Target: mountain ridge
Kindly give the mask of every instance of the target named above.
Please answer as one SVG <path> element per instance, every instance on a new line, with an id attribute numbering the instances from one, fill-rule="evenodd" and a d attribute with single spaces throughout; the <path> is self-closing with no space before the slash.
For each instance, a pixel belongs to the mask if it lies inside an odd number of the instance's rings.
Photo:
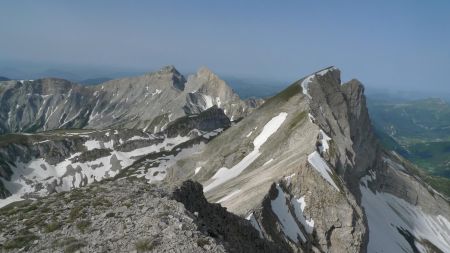
<path id="1" fill-rule="evenodd" d="M 42 150 L 47 157 L 29 151 L 26 156 L 27 161 L 15 161 L 19 150 L 26 150 L 26 147 L 17 148 L 13 140 L 0 147 L 0 154 L 10 160 L 0 168 L 1 180 L 11 192 L 13 181 L 28 188 L 34 172 L 51 168 L 56 172 L 54 190 L 63 191 L 90 184 L 97 179 L 109 181 L 140 180 L 155 186 L 166 185 L 187 185 L 186 180 L 195 180 L 203 185 L 203 194 L 212 205 L 225 207 L 228 212 L 247 220 L 242 222 L 251 225 L 260 238 L 289 252 L 370 252 L 389 251 L 424 252 L 436 250 L 446 251 L 449 247 L 450 203 L 419 177 L 409 163 L 401 157 L 382 148 L 373 131 L 367 108 L 363 85 L 355 79 L 342 84 L 339 69 L 330 66 L 300 79 L 246 115 L 239 121 L 231 123 L 228 108 L 204 97 L 205 93 L 196 93 L 212 80 L 207 72 L 188 78 L 184 87 L 187 97 L 189 113 L 151 134 L 141 130 L 102 129 L 63 133 L 57 137 L 66 140 L 71 134 L 74 144 L 62 146 L 49 152 Z M 55 144 L 47 137 L 38 140 L 38 135 L 19 135 L 37 148 Z M 53 179 L 43 178 L 32 183 L 34 191 L 41 196 L 48 194 L 39 184 L 42 179 L 51 186 Z M 181 91 L 170 82 L 157 83 L 165 86 L 169 83 L 172 91 L 178 95 Z M 41 228 L 32 227 L 34 233 L 45 238 Z M 189 201 L 182 202 L 187 210 L 191 210 Z M 169 68 L 162 73 L 174 72 Z M 15 239 L 10 235 L 6 235 L 8 240 Z M 24 198 L 34 195 L 19 195 Z M 198 212 L 201 218 L 206 213 Z M 51 143 L 40 143 L 46 139 Z"/>
<path id="2" fill-rule="evenodd" d="M 31 132 L 62 128 L 96 128 L 115 127 L 144 129 L 153 132 L 159 131 L 166 126 L 168 122 L 185 115 L 199 113 L 215 105 L 225 108 L 227 116 L 236 120 L 244 116 L 260 104 L 263 100 L 251 100 L 243 101 L 228 87 L 226 83 L 218 78 L 212 80 L 200 81 L 196 80 L 197 84 L 204 88 L 200 91 L 184 91 L 187 80 L 172 66 L 167 66 L 156 72 L 148 73 L 141 76 L 113 80 L 93 86 L 82 86 L 62 79 L 52 78 L 41 79 L 33 81 L 7 81 L 0 92 L 0 117 L 3 121 L 0 125 L 0 133 L 17 132 Z M 212 92 L 217 97 L 212 97 Z"/>

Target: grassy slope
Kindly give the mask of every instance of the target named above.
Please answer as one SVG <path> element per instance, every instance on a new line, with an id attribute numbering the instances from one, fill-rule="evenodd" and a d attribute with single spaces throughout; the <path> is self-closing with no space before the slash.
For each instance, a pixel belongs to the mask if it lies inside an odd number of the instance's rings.
<path id="1" fill-rule="evenodd" d="M 420 169 L 422 178 L 437 190 L 450 197 L 450 105 L 440 100 L 434 99 L 429 99 L 417 101 L 383 101 L 379 100 L 375 101 L 369 99 L 369 111 L 377 134 L 382 143 L 387 149 L 395 151 L 417 165 Z"/>
<path id="2" fill-rule="evenodd" d="M 434 175 L 444 176 L 450 178 L 450 105 L 441 100 L 435 99 L 428 99 L 416 101 L 391 101 L 369 100 L 369 109 L 372 120 L 376 129 L 384 144 L 389 148 L 396 151 Z"/>

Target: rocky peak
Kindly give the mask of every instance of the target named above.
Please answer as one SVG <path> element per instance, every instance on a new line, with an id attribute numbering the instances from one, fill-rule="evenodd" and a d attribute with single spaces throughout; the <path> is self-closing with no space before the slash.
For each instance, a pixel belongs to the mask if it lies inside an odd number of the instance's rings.
<path id="1" fill-rule="evenodd" d="M 158 71 L 154 74 L 160 75 L 158 76 L 164 77 L 168 76 L 171 80 L 174 87 L 180 90 L 184 90 L 185 85 L 186 81 L 185 77 L 172 65 L 168 65 L 163 67 Z"/>
<path id="2" fill-rule="evenodd" d="M 225 81 L 221 79 L 214 73 L 209 69 L 205 67 L 201 67 L 196 74 L 189 76 L 188 81 L 186 85 L 189 92 L 198 92 L 208 94 L 213 96 L 218 97 L 222 100 L 228 100 L 233 97 L 236 97 L 237 95 Z"/>
<path id="3" fill-rule="evenodd" d="M 168 66 L 164 66 L 157 72 L 160 73 L 175 73 L 179 74 L 178 70 L 172 65 L 166 65 Z"/>
<path id="4" fill-rule="evenodd" d="M 374 165 L 375 160 L 378 147 L 372 130 L 364 93 L 364 87 L 358 80 L 354 79 L 341 85 L 340 70 L 335 67 L 330 67 L 325 69 L 318 71 L 300 81 L 304 93 L 309 99 L 309 105 L 312 116 L 315 118 L 316 123 L 324 132 L 333 137 L 337 147 L 334 158 L 330 157 L 330 162 L 334 164 L 340 174 L 352 181 L 356 182 L 355 177 L 360 174 L 366 172 L 368 168 Z"/>
<path id="5" fill-rule="evenodd" d="M 203 66 L 198 70 L 196 74 L 198 78 L 202 78 L 208 80 L 220 80 L 220 78 L 208 68 Z"/>

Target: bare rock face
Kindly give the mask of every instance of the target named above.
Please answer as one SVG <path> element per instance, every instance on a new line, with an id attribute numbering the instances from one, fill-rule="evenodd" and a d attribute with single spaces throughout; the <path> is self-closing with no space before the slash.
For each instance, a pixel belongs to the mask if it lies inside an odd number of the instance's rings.
<path id="1" fill-rule="evenodd" d="M 0 133 L 27 132 L 32 132 L 56 129 L 82 128 L 93 129 L 116 128 L 141 129 L 147 132 L 157 133 L 164 130 L 168 123 L 183 116 L 197 114 L 214 106 L 221 108 L 230 119 L 236 120 L 246 115 L 263 102 L 256 100 L 242 101 L 239 97 L 228 85 L 209 70 L 202 69 L 196 74 L 186 79 L 172 66 L 167 66 L 156 72 L 146 74 L 142 76 L 113 80 L 94 86 L 85 87 L 60 79 L 50 78 L 33 81 L 4 81 L 0 90 Z"/>
<path id="2" fill-rule="evenodd" d="M 139 185 L 144 181 L 161 189 L 155 199 L 159 199 L 153 207 L 158 209 L 167 203 L 177 211 L 173 217 L 178 217 L 182 212 L 194 214 L 195 227 L 190 220 L 184 221 L 197 238 L 207 236 L 207 248 L 202 238 L 200 248 L 215 252 L 446 252 L 450 250 L 450 203 L 422 180 L 415 171 L 415 167 L 400 156 L 382 149 L 373 133 L 365 102 L 363 85 L 357 79 L 341 84 L 340 71 L 333 67 L 323 69 L 297 81 L 253 110 L 258 102 L 242 102 L 225 83 L 207 69 L 203 69 L 186 80 L 171 66 L 158 72 L 141 77 L 111 81 L 93 88 L 96 98 L 86 126 L 120 126 L 136 130 L 124 129 L 53 131 L 30 135 L 5 135 L 0 140 L 0 196 L 6 197 L 0 204 L 19 196 L 23 189 L 32 189 L 33 195 L 28 198 L 90 185 L 96 181 L 104 180 L 105 186 L 126 196 L 147 191 Z M 7 84 L 7 89 L 1 93 L 0 101 L 22 96 L 33 85 L 26 82 Z M 200 251 L 193 241 L 180 234 L 180 240 L 174 238 L 187 252 Z M 139 215 L 137 222 L 127 213 L 120 222 L 133 225 L 138 233 L 144 233 Z M 16 241 L 17 232 L 8 232 L 0 237 L 7 246 Z M 122 183 L 137 180 L 139 189 L 131 193 L 124 189 Z M 105 249 L 118 251 L 130 250 L 129 245 L 117 239 L 119 243 Z M 166 244 L 154 244 L 155 252 L 167 250 L 174 245 L 171 241 Z M 169 185 L 175 186 L 171 199 L 160 200 Z M 179 235 L 171 228 L 161 231 L 169 240 Z M 24 236 L 36 240 L 36 228 L 28 227 Z M 72 87 L 64 82 L 53 88 L 55 92 Z M 186 210 L 172 206 L 174 200 L 183 203 Z M 67 99 L 68 103 L 82 102 L 85 96 L 79 96 L 78 100 Z M 65 233 L 72 234 L 74 228 L 64 227 Z M 144 110 L 141 105 L 148 102 L 153 105 Z M 114 228 L 104 223 L 114 236 Z M 5 126 L 17 125 L 10 117 L 10 122 Z M 5 221 L 4 225 L 10 229 L 12 223 Z M 148 201 L 139 198 L 133 205 L 139 205 L 140 201 Z M 55 234 L 41 237 L 54 239 Z M 18 92 L 8 85 L 17 85 Z M 242 118 L 234 124 L 229 120 Z M 150 221 L 154 223 L 156 218 L 150 215 Z M 76 200 L 84 203 L 85 197 Z M 97 245 L 90 242 L 85 245 Z"/>
<path id="3" fill-rule="evenodd" d="M 253 227 L 250 222 L 238 216 L 228 212 L 218 204 L 212 204 L 207 201 L 203 194 L 203 188 L 201 184 L 191 181 L 184 181 L 182 185 L 173 192 L 174 199 L 184 204 L 187 210 L 193 213 L 197 213 L 198 219 L 204 232 L 215 238 L 220 238 L 227 242 L 226 247 L 230 252 L 290 252 L 289 248 L 282 245 L 278 245 L 274 243 L 261 238 L 258 231 Z"/>
<path id="4" fill-rule="evenodd" d="M 187 103 L 184 108 L 187 114 L 196 113 L 215 105 L 223 109 L 225 113 L 232 121 L 240 119 L 245 116 L 255 108 L 262 104 L 261 100 L 250 99 L 245 101 L 241 100 L 237 94 L 222 80 L 216 75 L 208 69 L 203 67 L 195 74 L 189 77 L 186 86 L 186 91 L 188 92 Z"/>
<path id="5" fill-rule="evenodd" d="M 182 117 L 168 124 L 167 129 L 154 135 L 138 130 L 77 130 L 55 131 L 32 134 L 11 134 L 0 136 L 0 207 L 14 201 L 42 196 L 55 192 L 65 191 L 86 186 L 91 183 L 115 177 L 126 171 L 131 175 L 143 177 L 152 182 L 162 181 L 166 176 L 165 167 L 201 148 L 213 137 L 230 126 L 230 121 L 220 108 L 213 107 L 199 114 Z"/>
<path id="6" fill-rule="evenodd" d="M 297 252 L 374 252 L 386 249 L 400 251 L 399 245 L 408 252 L 413 252 L 417 249 L 439 249 L 444 252 L 450 244 L 446 238 L 448 231 L 443 224 L 448 224 L 448 203 L 437 194 L 429 194 L 432 190 L 419 179 L 413 176 L 409 165 L 401 165 L 405 168 L 399 172 L 400 158 L 387 155 L 380 147 L 373 132 L 365 103 L 364 87 L 355 79 L 341 85 L 340 71 L 333 66 L 314 73 L 296 82 L 280 93 L 269 99 L 254 112 L 207 144 L 203 151 L 177 163 L 169 171 L 181 178 L 189 177 L 202 182 L 207 200 L 219 203 L 233 213 L 246 217 L 259 232 L 261 237 Z M 402 208 L 408 210 L 415 215 L 403 215 Z M 387 236 L 380 236 L 383 230 L 390 231 Z M 421 230 L 421 223 L 432 223 Z M 383 212 L 392 217 L 383 220 Z M 431 226 L 435 228 L 440 232 L 432 232 Z M 422 220 L 416 222 L 415 214 Z M 378 206 L 372 206 L 371 201 L 376 202 Z M 437 225 L 439 219 L 443 219 L 441 225 Z"/>
<path id="7" fill-rule="evenodd" d="M 282 92 L 266 101 L 264 105 L 210 142 L 202 153 L 181 161 L 183 167 L 173 166 L 173 171 L 190 171 L 194 168 L 202 168 L 193 177 L 204 184 L 205 194 L 210 201 L 220 203 L 233 213 L 247 217 L 260 232 L 261 237 L 287 248 L 294 252 L 359 252 L 364 250 L 366 230 L 363 211 L 344 180 L 345 170 L 350 170 L 357 167 L 351 134 L 349 117 L 355 112 L 339 80 L 339 71 L 333 68 L 318 72 L 309 77 L 299 80 Z M 302 83 L 306 80 L 309 86 L 303 90 Z M 354 118 L 352 124 L 357 124 L 358 118 Z M 186 176 L 192 177 L 188 172 Z"/>

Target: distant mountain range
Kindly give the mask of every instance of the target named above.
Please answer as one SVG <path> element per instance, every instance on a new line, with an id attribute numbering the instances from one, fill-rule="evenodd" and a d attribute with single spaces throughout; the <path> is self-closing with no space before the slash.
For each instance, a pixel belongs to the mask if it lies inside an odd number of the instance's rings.
<path id="1" fill-rule="evenodd" d="M 152 132 L 160 131 L 172 120 L 187 114 L 198 113 L 214 106 L 221 108 L 232 121 L 241 118 L 251 112 L 260 102 L 254 99 L 243 100 L 222 80 L 208 69 L 203 68 L 197 73 L 186 78 L 177 71 L 174 67 L 168 66 L 156 72 L 134 77 L 113 80 L 90 86 L 83 86 L 61 79 L 51 78 L 39 79 L 32 81 L 5 81 L 0 96 L 0 133 L 23 132 L 30 132 L 66 128 L 102 128 L 119 127 L 147 129 Z"/>
<path id="2" fill-rule="evenodd" d="M 84 85 L 97 85 L 111 80 L 113 79 L 105 77 L 102 77 L 98 78 L 92 78 L 79 81 L 78 82 L 79 84 Z"/>
<path id="3" fill-rule="evenodd" d="M 433 187 L 413 164 L 397 153 L 382 146 L 371 124 L 363 85 L 355 79 L 342 83 L 339 69 L 332 67 L 322 69 L 298 80 L 268 99 L 241 99 L 226 82 L 205 67 L 186 77 L 182 75 L 171 65 L 152 73 L 114 80 L 91 86 L 82 86 L 62 79 L 48 78 L 31 81 L 3 81 L 0 91 L 0 128 L 4 134 L 0 136 L 0 207 L 0 250 L 36 252 L 71 251 L 103 251 L 120 252 L 139 251 L 170 252 L 175 248 L 188 252 L 446 252 L 450 250 L 450 205 L 447 197 Z"/>

